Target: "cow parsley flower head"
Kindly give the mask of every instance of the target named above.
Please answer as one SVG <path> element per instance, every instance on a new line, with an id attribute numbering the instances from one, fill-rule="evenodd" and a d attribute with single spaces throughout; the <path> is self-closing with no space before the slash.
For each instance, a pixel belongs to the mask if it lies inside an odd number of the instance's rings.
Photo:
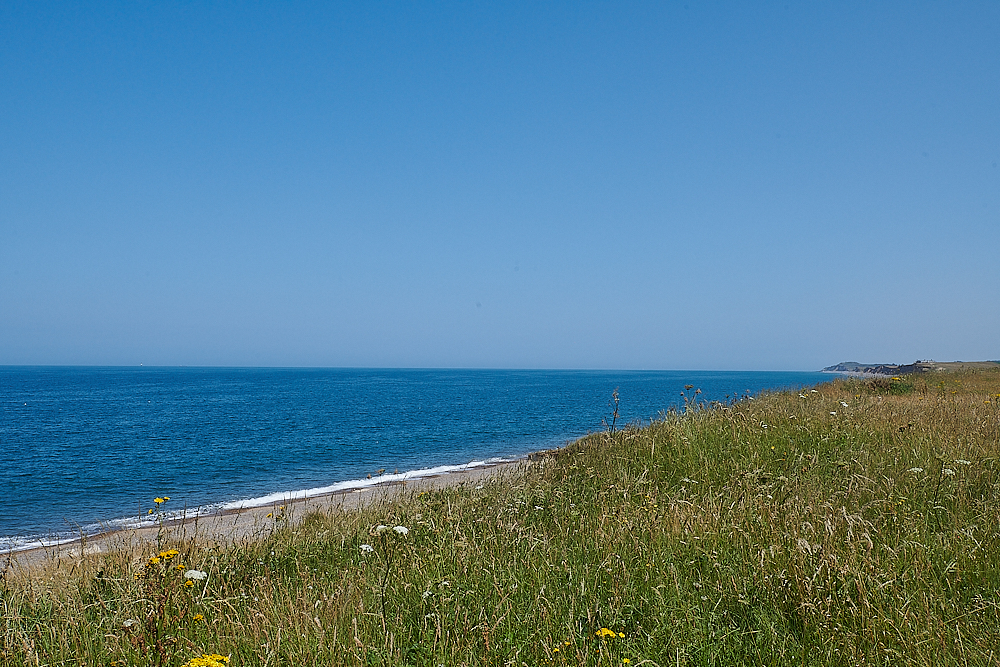
<path id="1" fill-rule="evenodd" d="M 406 526 L 398 525 L 393 528 L 394 532 L 400 535 L 404 536 L 408 534 L 409 530 Z"/>

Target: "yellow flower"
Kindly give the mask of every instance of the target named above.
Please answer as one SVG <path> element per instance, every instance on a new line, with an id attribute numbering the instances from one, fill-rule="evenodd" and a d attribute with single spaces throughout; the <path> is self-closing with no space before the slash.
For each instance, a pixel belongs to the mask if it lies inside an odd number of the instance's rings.
<path id="1" fill-rule="evenodd" d="M 184 586 L 187 588 L 191 588 L 194 586 L 194 582 L 189 579 L 185 581 Z"/>
<path id="2" fill-rule="evenodd" d="M 204 621 L 204 615 L 199 613 L 193 616 L 193 620 L 198 621 Z"/>
<path id="3" fill-rule="evenodd" d="M 165 560 L 170 560 L 174 557 L 180 553 L 175 549 L 171 549 L 166 551 L 160 552 L 159 556 Z"/>
<path id="4" fill-rule="evenodd" d="M 622 662 L 624 663 L 622 664 L 630 664 L 630 660 L 627 658 L 623 658 Z"/>
<path id="5" fill-rule="evenodd" d="M 203 654 L 202 656 L 193 658 L 183 665 L 181 667 L 224 667 L 229 661 L 228 657 L 217 654 Z"/>
<path id="6" fill-rule="evenodd" d="M 594 634 L 602 639 L 607 637 L 616 638 L 618 634 L 607 628 L 603 627 Z"/>
<path id="7" fill-rule="evenodd" d="M 160 557 L 156 556 L 153 556 L 149 558 L 149 563 L 154 565 L 159 563 L 161 561 Z"/>
<path id="8" fill-rule="evenodd" d="M 158 505 L 163 503 L 166 502 L 167 498 L 160 497 L 156 497 L 153 502 Z"/>

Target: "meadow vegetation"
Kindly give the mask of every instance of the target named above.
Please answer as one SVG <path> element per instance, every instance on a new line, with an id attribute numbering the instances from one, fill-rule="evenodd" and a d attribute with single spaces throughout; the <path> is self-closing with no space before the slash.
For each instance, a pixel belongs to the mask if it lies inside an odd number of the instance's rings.
<path id="1" fill-rule="evenodd" d="M 121 551 L 85 561 L 72 569 L 6 570 L 0 585 L 0 665 L 256 666 L 353 665 L 988 665 L 1000 660 L 1000 372 L 984 370 L 875 380 L 841 379 L 802 391 L 770 393 L 725 404 L 705 405 L 689 390 L 684 407 L 651 423 L 594 433 L 565 448 L 484 482 L 404 495 L 358 510 L 317 513 L 291 524 L 278 515 L 270 538 L 219 549 L 169 538 L 150 554 Z"/>

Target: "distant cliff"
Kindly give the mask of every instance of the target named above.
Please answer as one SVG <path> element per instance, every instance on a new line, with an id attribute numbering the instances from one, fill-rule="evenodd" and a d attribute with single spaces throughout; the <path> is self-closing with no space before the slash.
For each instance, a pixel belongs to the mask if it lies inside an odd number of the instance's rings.
<path id="1" fill-rule="evenodd" d="M 975 368 L 1000 368 L 1000 362 L 994 361 L 964 362 L 960 361 L 952 362 L 938 362 L 930 360 L 924 360 L 905 365 L 891 364 L 864 364 L 856 362 L 844 362 L 822 369 L 823 372 L 848 373 L 852 374 L 869 375 L 892 376 L 933 371 L 957 370 Z"/>

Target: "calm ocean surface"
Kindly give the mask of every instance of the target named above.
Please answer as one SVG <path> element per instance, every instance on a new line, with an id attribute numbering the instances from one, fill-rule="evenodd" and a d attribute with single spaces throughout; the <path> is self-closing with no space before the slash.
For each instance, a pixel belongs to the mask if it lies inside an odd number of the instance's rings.
<path id="1" fill-rule="evenodd" d="M 413 476 L 522 457 L 533 451 L 560 446 L 588 432 L 602 430 L 613 389 L 620 388 L 620 423 L 651 419 L 678 404 L 685 383 L 702 389 L 704 400 L 723 400 L 767 389 L 800 387 L 830 380 L 827 374 L 799 372 L 569 371 L 24 367 L 0 367 L 0 551 L 21 548 L 142 520 L 154 496 L 170 495 L 169 510 L 267 504 L 299 493 L 367 485 L 379 470 Z"/>

